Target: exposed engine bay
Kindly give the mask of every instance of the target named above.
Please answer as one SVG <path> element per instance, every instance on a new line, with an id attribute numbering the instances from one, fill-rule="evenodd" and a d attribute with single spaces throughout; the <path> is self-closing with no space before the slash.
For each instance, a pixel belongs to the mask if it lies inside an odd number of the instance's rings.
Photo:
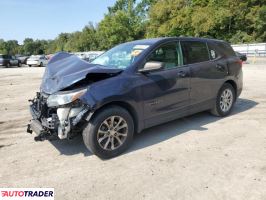
<path id="1" fill-rule="evenodd" d="M 81 103 L 81 101 L 77 100 L 64 106 L 52 107 L 48 107 L 47 100 L 49 97 L 47 94 L 38 92 L 35 98 L 31 102 L 30 108 L 31 114 L 33 118 L 28 126 L 28 132 L 34 131 L 37 135 L 34 140 L 40 141 L 46 139 L 58 139 L 56 138 L 62 139 L 69 138 L 69 139 L 73 137 L 82 130 L 84 121 L 89 114 L 90 108 L 86 105 Z"/>
<path id="2" fill-rule="evenodd" d="M 120 73 L 122 70 L 103 67 L 104 66 L 90 64 L 80 59 L 76 56 L 66 53 L 58 53 L 50 60 L 45 71 L 41 85 L 40 92 L 37 92 L 36 97 L 29 101 L 31 102 L 30 109 L 32 119 L 28 125 L 27 132 L 31 133 L 34 132 L 38 135 L 35 138 L 36 141 L 41 141 L 47 139 L 63 139 L 67 138 L 70 139 L 82 131 L 86 123 L 92 115 L 93 109 L 86 101 L 79 99 L 90 92 L 90 85 L 96 82 L 113 77 Z"/>

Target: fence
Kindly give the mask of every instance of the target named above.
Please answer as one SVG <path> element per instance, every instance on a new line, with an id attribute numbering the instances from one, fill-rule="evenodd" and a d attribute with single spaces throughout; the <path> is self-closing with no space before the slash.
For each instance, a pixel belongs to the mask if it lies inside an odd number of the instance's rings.
<path id="1" fill-rule="evenodd" d="M 266 43 L 259 43 L 255 44 L 240 44 L 232 45 L 232 46 L 234 50 L 247 55 L 247 56 L 260 57 L 266 57 Z"/>

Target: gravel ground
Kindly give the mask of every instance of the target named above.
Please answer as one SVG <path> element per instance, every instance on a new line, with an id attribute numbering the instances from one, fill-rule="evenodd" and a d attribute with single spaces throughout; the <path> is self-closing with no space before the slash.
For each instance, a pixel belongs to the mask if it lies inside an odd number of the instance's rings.
<path id="1" fill-rule="evenodd" d="M 266 77 L 266 65 L 245 64 L 243 68 L 244 74 L 244 89 L 231 115 L 225 118 L 212 117 L 208 112 L 201 113 L 149 129 L 136 136 L 133 144 L 127 152 L 120 156 L 110 160 L 103 161 L 90 153 L 85 147 L 80 136 L 71 141 L 35 142 L 32 135 L 26 133 L 26 124 L 30 118 L 27 100 L 33 97 L 39 86 L 44 68 L 0 68 L 0 183 L 0 187 L 55 187 L 56 199 L 169 199 L 182 199 L 191 200 L 202 199 L 236 200 L 243 199 L 266 200 Z"/>

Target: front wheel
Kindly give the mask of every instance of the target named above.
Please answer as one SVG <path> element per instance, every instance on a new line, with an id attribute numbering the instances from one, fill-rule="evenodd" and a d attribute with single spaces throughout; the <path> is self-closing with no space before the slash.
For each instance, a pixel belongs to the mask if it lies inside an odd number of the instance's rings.
<path id="1" fill-rule="evenodd" d="M 212 114 L 217 116 L 221 116 L 221 117 L 229 115 L 232 109 L 235 102 L 236 97 L 235 94 L 235 90 L 230 83 L 225 83 L 221 88 L 218 93 L 216 100 L 216 103 L 214 107 L 211 111 Z"/>
<path id="2" fill-rule="evenodd" d="M 131 116 L 128 111 L 121 107 L 117 106 L 111 106 L 106 108 L 105 108 L 95 115 L 90 121 L 86 127 L 83 131 L 83 139 L 86 146 L 90 151 L 102 159 L 106 159 L 114 157 L 119 155 L 125 151 L 130 145 L 132 141 L 134 132 L 134 125 L 133 120 Z"/>
<path id="3" fill-rule="evenodd" d="M 42 67 L 43 67 L 43 63 L 41 62 L 39 66 Z"/>

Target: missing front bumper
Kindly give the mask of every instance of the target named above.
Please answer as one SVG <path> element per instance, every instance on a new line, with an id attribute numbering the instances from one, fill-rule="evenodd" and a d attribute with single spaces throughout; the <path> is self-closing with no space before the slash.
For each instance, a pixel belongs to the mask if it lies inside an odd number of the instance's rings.
<path id="1" fill-rule="evenodd" d="M 27 128 L 27 132 L 30 133 L 34 132 L 37 135 L 34 138 L 35 142 L 36 141 L 51 140 L 58 139 L 55 135 L 51 134 L 49 131 L 45 130 L 43 126 L 41 125 L 40 121 L 36 120 L 37 119 L 32 119 L 28 125 Z"/>
<path id="2" fill-rule="evenodd" d="M 88 116 L 90 116 L 90 110 L 89 106 L 85 105 L 79 108 L 75 107 L 58 108 L 56 111 L 56 114 L 53 114 L 47 118 L 41 117 L 42 115 L 37 111 L 33 105 L 31 104 L 30 109 L 32 117 L 33 118 L 28 125 L 27 132 L 32 133 L 33 131 L 37 135 L 35 138 L 36 141 L 42 141 L 47 139 L 51 140 L 52 139 L 63 139 L 67 138 L 69 139 L 75 136 L 79 132 L 83 129 L 83 124 L 89 119 Z"/>

